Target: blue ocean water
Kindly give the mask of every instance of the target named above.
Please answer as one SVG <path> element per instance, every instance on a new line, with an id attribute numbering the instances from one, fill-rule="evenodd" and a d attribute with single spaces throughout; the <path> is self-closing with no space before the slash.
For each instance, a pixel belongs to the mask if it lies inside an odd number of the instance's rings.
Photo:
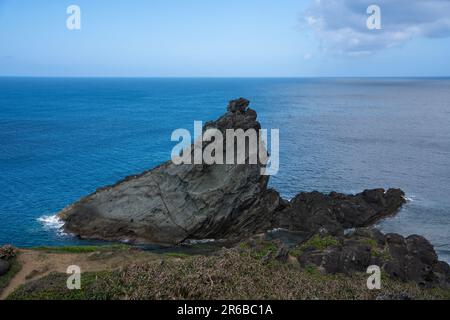
<path id="1" fill-rule="evenodd" d="M 65 206 L 100 187 L 114 182 L 128 175 L 141 172 L 169 159 L 171 150 L 175 143 L 170 141 L 172 130 L 179 128 L 193 129 L 193 120 L 213 120 L 224 112 L 228 100 L 242 96 L 251 100 L 251 106 L 256 109 L 263 128 L 280 128 L 280 172 L 271 179 L 271 185 L 288 198 L 301 191 L 317 190 L 322 191 L 359 192 L 366 188 L 401 187 L 411 199 L 398 215 L 381 223 L 382 230 L 406 234 L 423 234 L 433 242 L 442 259 L 450 260 L 450 79 L 239 79 L 168 79 L 48 78 L 0 78 L 0 243 L 11 243 L 21 246 L 74 244 L 84 242 L 57 232 L 54 226 L 58 222 L 49 218 Z"/>

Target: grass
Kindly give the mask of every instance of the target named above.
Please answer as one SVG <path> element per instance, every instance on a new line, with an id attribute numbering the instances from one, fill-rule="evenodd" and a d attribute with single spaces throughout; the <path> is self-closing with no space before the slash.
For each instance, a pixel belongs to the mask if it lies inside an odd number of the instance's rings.
<path id="1" fill-rule="evenodd" d="M 93 246 L 62 246 L 58 247 L 42 246 L 32 248 L 33 250 L 42 251 L 48 253 L 71 253 L 76 254 L 85 253 L 89 253 L 101 251 L 122 250 L 129 250 L 130 246 L 122 244 L 115 245 Z"/>
<path id="2" fill-rule="evenodd" d="M 190 255 L 185 253 L 179 252 L 167 252 L 163 254 L 163 255 L 167 257 L 180 258 L 186 258 L 192 256 Z"/>
<path id="3" fill-rule="evenodd" d="M 375 239 L 368 238 L 364 238 L 361 242 L 366 245 L 368 245 L 371 249 L 371 255 L 375 257 L 381 258 L 383 261 L 387 261 L 392 259 L 392 257 L 389 252 L 389 250 L 387 246 L 380 247 Z"/>
<path id="4" fill-rule="evenodd" d="M 313 248 L 317 250 L 324 250 L 330 247 L 339 245 L 339 243 L 337 239 L 329 235 L 323 236 L 317 234 L 304 243 L 299 246 L 294 247 L 291 251 L 291 255 L 292 255 L 296 257 L 301 256 L 302 253 L 307 249 L 312 247 Z"/>
<path id="5" fill-rule="evenodd" d="M 8 296 L 8 300 L 109 300 L 120 295 L 120 288 L 114 286 L 114 272 L 101 271 L 103 272 L 97 272 L 83 273 L 81 280 L 81 290 L 69 290 L 66 283 L 68 275 L 61 273 L 52 273 L 42 279 L 30 282 L 20 287 Z"/>
<path id="6" fill-rule="evenodd" d="M 261 259 L 267 255 L 268 255 L 270 251 L 272 254 L 276 254 L 277 250 L 278 252 L 278 248 L 277 246 L 274 242 L 270 241 L 263 241 L 259 243 L 257 247 L 250 251 L 253 257 L 257 259 Z"/>
<path id="7" fill-rule="evenodd" d="M 0 277 L 0 293 L 2 292 L 4 288 L 6 288 L 12 278 L 20 271 L 22 267 L 18 261 L 17 255 L 9 261 L 11 265 L 10 270 L 4 275 Z"/>
<path id="8" fill-rule="evenodd" d="M 264 263 L 260 257 L 262 253 L 257 255 L 237 249 L 223 249 L 218 255 L 204 256 L 192 256 L 181 259 L 163 259 L 129 266 L 120 271 L 89 273 L 83 273 L 81 279 L 82 289 L 71 291 L 66 288 L 67 275 L 55 273 L 40 279 L 25 284 L 10 295 L 9 299 L 161 299 L 315 299 L 374 299 L 379 295 L 397 295 L 404 294 L 417 299 L 450 299 L 450 291 L 439 289 L 423 289 L 412 283 L 403 283 L 383 278 L 381 290 L 368 290 L 366 284 L 368 274 L 356 274 L 351 277 L 340 275 L 326 275 L 317 270 L 301 269 L 297 266 L 276 262 Z"/>

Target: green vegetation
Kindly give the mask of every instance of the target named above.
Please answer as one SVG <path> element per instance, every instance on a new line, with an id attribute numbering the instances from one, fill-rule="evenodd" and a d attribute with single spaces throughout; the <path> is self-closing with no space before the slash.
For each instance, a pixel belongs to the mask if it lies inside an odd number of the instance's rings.
<path id="1" fill-rule="evenodd" d="M 276 262 L 264 263 L 260 257 L 262 252 L 257 255 L 244 253 L 239 249 L 223 249 L 218 255 L 202 256 L 192 256 L 181 259 L 171 259 L 155 260 L 127 267 L 120 271 L 108 272 L 83 273 L 81 280 L 82 289 L 69 291 L 66 287 L 67 275 L 54 273 L 40 279 L 26 283 L 10 295 L 9 299 L 375 299 L 378 295 L 393 296 L 404 294 L 416 299 L 450 299 L 450 291 L 439 289 L 422 289 L 417 284 L 397 282 L 389 279 L 383 279 L 381 290 L 368 290 L 366 286 L 367 275 L 363 273 L 349 277 L 342 275 L 325 275 L 315 268 L 303 270 L 295 265 Z M 267 244 L 266 249 L 272 248 Z"/>
<path id="2" fill-rule="evenodd" d="M 274 242 L 270 241 L 262 241 L 255 248 L 250 251 L 252 256 L 257 259 L 260 259 L 266 256 L 271 252 L 272 254 L 276 254 L 277 250 L 278 252 L 278 248 L 277 246 Z"/>
<path id="3" fill-rule="evenodd" d="M 387 261 L 392 259 L 392 257 L 387 246 L 383 248 L 372 248 L 371 252 L 372 256 L 380 258 L 384 261 Z"/>
<path id="4" fill-rule="evenodd" d="M 387 261 L 391 259 L 392 258 L 389 252 L 389 250 L 387 246 L 381 247 L 379 247 L 377 241 L 374 239 L 368 238 L 366 238 L 362 240 L 362 244 L 368 245 L 371 249 L 371 254 L 372 256 L 377 257 L 383 260 L 383 261 Z"/>
<path id="5" fill-rule="evenodd" d="M 30 282 L 20 287 L 11 294 L 8 298 L 10 300 L 108 300 L 120 296 L 120 288 L 115 286 L 118 283 L 114 281 L 117 275 L 113 272 L 102 271 L 93 273 L 82 273 L 81 290 L 71 290 L 67 289 L 67 275 L 60 273 L 52 273 L 42 279 Z"/>
<path id="6" fill-rule="evenodd" d="M 9 261 L 11 265 L 10 270 L 4 275 L 0 277 L 0 293 L 2 292 L 4 288 L 6 288 L 12 278 L 20 271 L 22 267 L 18 261 L 18 260 L 17 256 L 13 258 L 9 260 Z"/>
<path id="7" fill-rule="evenodd" d="M 190 255 L 185 253 L 179 252 L 169 252 L 162 254 L 167 257 L 180 258 L 186 258 L 192 256 Z"/>
<path id="8" fill-rule="evenodd" d="M 311 247 L 317 250 L 325 250 L 325 249 L 330 247 L 339 245 L 339 243 L 337 239 L 329 235 L 323 236 L 317 234 L 311 238 L 306 242 L 299 246 L 295 247 L 291 250 L 291 255 L 295 256 L 296 257 L 300 256 L 307 248 L 311 248 Z"/>
<path id="9" fill-rule="evenodd" d="M 303 246 L 306 247 L 313 247 L 318 250 L 323 250 L 329 247 L 338 245 L 340 243 L 333 237 L 328 235 L 324 236 L 321 236 L 317 234 L 306 242 Z"/>
<path id="10" fill-rule="evenodd" d="M 122 250 L 127 250 L 131 248 L 130 246 L 123 244 L 118 244 L 114 245 L 94 246 L 65 246 L 55 247 L 43 246 L 31 248 L 34 250 L 43 251 L 47 253 L 72 253 L 76 254 L 83 253 L 88 253 L 101 251 Z"/>

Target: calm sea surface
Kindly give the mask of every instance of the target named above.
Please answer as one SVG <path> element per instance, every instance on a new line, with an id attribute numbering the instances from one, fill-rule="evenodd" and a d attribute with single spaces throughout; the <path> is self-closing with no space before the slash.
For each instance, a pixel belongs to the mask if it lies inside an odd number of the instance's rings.
<path id="1" fill-rule="evenodd" d="M 257 111 L 263 128 L 280 128 L 280 171 L 270 181 L 287 199 L 302 191 L 318 190 L 323 192 L 336 191 L 347 193 L 359 192 L 366 188 L 397 187 L 404 189 L 410 201 L 398 215 L 381 223 L 382 230 L 406 235 L 416 233 L 428 237 L 436 247 L 442 259 L 450 261 L 450 79 L 85 79 L 41 78 L 0 78 L 0 243 L 12 243 L 19 246 L 78 244 L 83 241 L 56 232 L 57 221 L 50 217 L 68 204 L 104 185 L 111 184 L 125 176 L 145 170 L 169 159 L 171 150 L 175 143 L 170 141 L 172 130 L 179 128 L 193 129 L 193 120 L 213 120 L 224 112 L 228 100 L 242 96 L 251 100 L 251 107 Z"/>

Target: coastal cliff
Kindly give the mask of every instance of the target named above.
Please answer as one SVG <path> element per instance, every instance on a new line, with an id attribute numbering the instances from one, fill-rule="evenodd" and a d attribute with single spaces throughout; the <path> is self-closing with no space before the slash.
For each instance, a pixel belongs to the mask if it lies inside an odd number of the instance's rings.
<path id="1" fill-rule="evenodd" d="M 405 202 L 404 192 L 399 189 L 381 189 L 367 190 L 355 195 L 346 195 L 333 192 L 327 195 L 317 192 L 301 192 L 290 201 L 282 199 L 276 190 L 268 188 L 269 177 L 261 174 L 262 164 L 176 164 L 170 161 L 139 175 L 128 177 L 114 185 L 102 188 L 62 210 L 59 215 L 64 222 L 64 230 L 83 238 L 175 245 L 191 239 L 222 239 L 245 241 L 258 234 L 271 235 L 270 230 L 281 229 L 285 234 L 277 240 L 280 248 L 277 256 L 288 256 L 290 250 L 297 249 L 298 262 L 305 267 L 312 265 L 327 273 L 346 273 L 363 272 L 372 264 L 380 265 L 389 276 L 405 281 L 410 280 L 430 286 L 438 285 L 448 287 L 450 283 L 450 269 L 447 263 L 439 261 L 432 245 L 425 238 L 418 236 L 403 237 L 395 234 L 384 235 L 372 226 L 379 220 L 395 214 Z M 249 108 L 249 100 L 241 98 L 229 103 L 226 113 L 215 121 L 209 122 L 204 126 L 203 131 L 214 128 L 224 133 L 227 129 L 261 129 L 256 112 Z M 328 239 L 325 245 L 314 245 L 314 239 Z M 208 143 L 203 142 L 202 148 L 208 147 Z"/>

